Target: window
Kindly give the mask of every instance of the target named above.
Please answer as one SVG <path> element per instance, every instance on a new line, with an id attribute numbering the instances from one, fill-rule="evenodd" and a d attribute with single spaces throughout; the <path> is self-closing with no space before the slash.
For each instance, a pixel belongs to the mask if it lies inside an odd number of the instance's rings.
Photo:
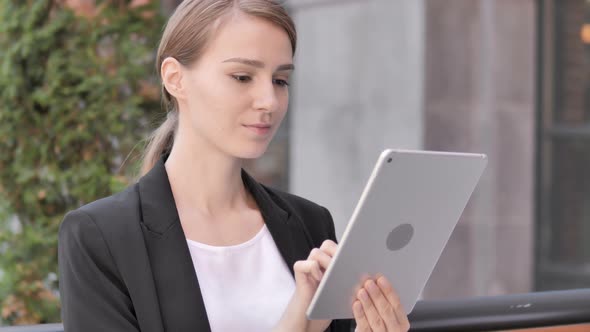
<path id="1" fill-rule="evenodd" d="M 537 204 L 536 261 L 535 290 L 547 290 L 584 287 L 590 287 L 590 202 L 590 0 L 545 0 L 540 2 L 540 68 L 538 137 Z"/>

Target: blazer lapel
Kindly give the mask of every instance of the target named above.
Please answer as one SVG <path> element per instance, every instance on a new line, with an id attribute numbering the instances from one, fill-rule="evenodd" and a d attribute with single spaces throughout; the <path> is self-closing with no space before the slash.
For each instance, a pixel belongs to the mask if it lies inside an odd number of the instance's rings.
<path id="1" fill-rule="evenodd" d="M 143 218 L 142 229 L 152 269 L 152 273 L 160 306 L 160 311 L 165 331 L 181 332 L 186 331 L 211 331 L 203 299 L 184 233 L 182 229 L 163 160 L 161 159 L 139 182 L 139 191 Z"/>
<path id="2" fill-rule="evenodd" d="M 294 276 L 293 265 L 297 260 L 306 260 L 313 246 L 311 238 L 306 233 L 303 223 L 296 214 L 293 213 L 286 203 L 276 196 L 271 196 L 268 190 L 251 177 L 244 171 L 242 171 L 242 179 L 247 188 L 253 196 L 258 206 L 269 231 L 283 259 L 287 265 L 292 275 Z"/>

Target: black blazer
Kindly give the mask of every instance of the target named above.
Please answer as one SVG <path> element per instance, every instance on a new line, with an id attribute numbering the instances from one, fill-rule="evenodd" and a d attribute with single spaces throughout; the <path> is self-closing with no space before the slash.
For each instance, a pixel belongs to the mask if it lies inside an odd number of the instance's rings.
<path id="1" fill-rule="evenodd" d="M 181 332 L 210 331 L 207 315 L 187 243 L 180 222 L 162 158 L 148 174 L 122 192 L 86 205 L 68 213 L 60 226 L 58 247 L 59 279 L 63 323 L 66 332 L 79 332 L 103 331 Z M 293 264 L 298 260 L 306 259 L 312 248 L 319 247 L 325 239 L 336 240 L 333 221 L 327 209 L 304 199 L 266 187 L 258 183 L 246 173 L 242 172 L 243 181 L 257 203 L 266 224 L 283 258 L 293 274 Z M 336 320 L 329 326 L 331 331 L 351 331 L 351 320 Z"/>

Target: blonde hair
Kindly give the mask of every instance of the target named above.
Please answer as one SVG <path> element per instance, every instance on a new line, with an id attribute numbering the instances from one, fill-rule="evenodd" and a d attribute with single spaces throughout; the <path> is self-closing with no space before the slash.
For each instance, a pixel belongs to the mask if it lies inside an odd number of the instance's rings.
<path id="1" fill-rule="evenodd" d="M 157 53 L 156 66 L 157 73 L 161 78 L 161 64 L 168 57 L 173 57 L 183 65 L 188 66 L 194 63 L 201 55 L 219 22 L 221 18 L 236 11 L 267 20 L 284 29 L 288 35 L 294 54 L 296 47 L 296 32 L 294 23 L 284 8 L 276 0 L 184 0 L 176 9 L 169 19 L 162 36 Z M 167 113 L 166 120 L 148 137 L 148 143 L 143 155 L 141 167 L 141 175 L 146 174 L 155 164 L 163 153 L 171 151 L 179 121 L 177 100 L 162 86 L 162 97 Z"/>

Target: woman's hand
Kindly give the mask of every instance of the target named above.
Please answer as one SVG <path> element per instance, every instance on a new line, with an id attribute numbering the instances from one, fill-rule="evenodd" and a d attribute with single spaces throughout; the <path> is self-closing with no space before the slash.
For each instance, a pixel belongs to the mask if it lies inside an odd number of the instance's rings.
<path id="1" fill-rule="evenodd" d="M 306 311 L 314 295 L 326 269 L 327 269 L 338 247 L 336 243 L 330 240 L 325 240 L 319 248 L 314 248 L 310 253 L 307 259 L 302 261 L 297 261 L 294 265 L 294 269 L 296 288 L 293 296 L 286 309 L 280 322 L 275 331 L 303 331 L 308 332 L 323 331 L 328 327 L 331 322 L 330 320 L 308 320 L 306 316 Z"/>
<path id="2" fill-rule="evenodd" d="M 364 283 L 357 293 L 357 299 L 353 304 L 353 312 L 357 325 L 356 332 L 367 332 L 371 331 L 380 332 L 389 332 L 408 331 L 410 326 L 407 316 L 401 304 L 399 297 L 391 285 L 385 277 L 381 276 L 374 280 L 370 279 L 364 282 Z"/>

